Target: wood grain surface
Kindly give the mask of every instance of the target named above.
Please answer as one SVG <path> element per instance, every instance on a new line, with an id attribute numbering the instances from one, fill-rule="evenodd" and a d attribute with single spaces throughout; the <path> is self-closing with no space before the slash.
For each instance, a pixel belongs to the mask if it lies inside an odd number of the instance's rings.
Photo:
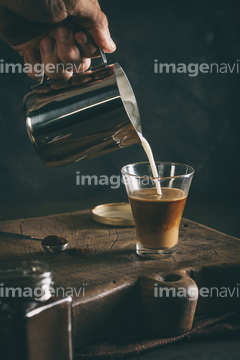
<path id="1" fill-rule="evenodd" d="M 32 240 L 22 240 L 0 236 L 0 261 L 23 260 L 38 260 L 47 262 L 52 265 L 56 285 L 65 288 L 85 289 L 85 297 L 82 291 L 79 296 L 73 296 L 73 332 L 75 344 L 79 345 L 103 340 L 107 338 L 132 331 L 140 332 L 144 331 L 146 312 L 151 315 L 151 311 L 145 311 L 146 295 L 146 288 L 150 289 L 147 296 L 151 300 L 153 296 L 154 284 L 160 280 L 164 280 L 166 274 L 179 273 L 184 276 L 189 275 L 196 283 L 199 289 L 205 286 L 236 287 L 240 274 L 240 240 L 188 220 L 183 219 L 180 226 L 180 236 L 179 249 L 177 254 L 168 258 L 153 260 L 138 257 L 135 252 L 135 227 L 122 228 L 98 224 L 91 219 L 90 210 L 85 210 L 77 212 L 53 216 L 1 222 L 0 231 L 33 236 L 37 238 L 43 238 L 48 235 L 57 235 L 66 237 L 69 242 L 69 248 L 83 248 L 88 247 L 89 251 L 86 255 L 72 256 L 67 252 L 55 255 L 44 252 L 40 241 Z M 199 297 L 197 309 L 198 314 L 210 313 L 216 311 L 227 311 L 239 309 L 239 297 L 235 296 L 223 298 L 213 297 Z"/>

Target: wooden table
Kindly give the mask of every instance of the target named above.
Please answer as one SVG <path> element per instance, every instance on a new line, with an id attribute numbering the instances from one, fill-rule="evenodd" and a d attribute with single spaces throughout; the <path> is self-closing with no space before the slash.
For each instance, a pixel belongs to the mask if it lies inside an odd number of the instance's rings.
<path id="1" fill-rule="evenodd" d="M 142 293 L 142 284 L 147 281 L 153 294 L 153 287 L 162 273 L 183 272 L 191 277 L 196 283 L 198 288 L 215 286 L 222 287 L 236 287 L 239 281 L 240 257 L 240 241 L 237 239 L 191 221 L 183 219 L 180 226 L 180 237 L 179 250 L 177 254 L 166 259 L 152 260 L 138 257 L 135 252 L 135 227 L 120 228 L 98 224 L 91 219 L 90 210 L 71 213 L 19 220 L 0 222 L 0 231 L 34 236 L 39 239 L 51 234 L 67 237 L 70 243 L 68 248 L 83 248 L 88 247 L 89 251 L 86 255 L 72 256 L 68 253 L 63 253 L 56 255 L 51 255 L 44 252 L 40 241 L 28 240 L 22 240 L 0 236 L 0 261 L 21 260 L 38 260 L 48 262 L 52 267 L 54 272 L 56 285 L 65 288 L 85 289 L 85 297 L 81 291 L 80 296 L 73 296 L 73 332 L 75 344 L 80 345 L 106 339 L 127 328 L 139 329 L 141 325 L 143 308 L 141 299 Z M 233 297 L 222 298 L 212 297 L 199 297 L 197 310 L 197 314 L 238 309 L 239 298 Z"/>

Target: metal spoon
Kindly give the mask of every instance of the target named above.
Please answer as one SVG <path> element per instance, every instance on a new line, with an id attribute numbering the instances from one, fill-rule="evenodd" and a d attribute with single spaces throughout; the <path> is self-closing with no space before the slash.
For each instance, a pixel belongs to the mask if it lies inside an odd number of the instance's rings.
<path id="1" fill-rule="evenodd" d="M 5 232 L 0 231 L 0 236 L 6 237 L 19 239 L 22 240 L 27 240 L 44 241 L 41 239 L 32 237 L 32 236 L 20 234 Z M 52 254 L 56 254 L 66 250 L 68 246 L 69 243 L 67 243 L 62 245 L 48 246 L 42 244 L 43 249 L 47 252 Z"/>
<path id="2" fill-rule="evenodd" d="M 11 238 L 14 238 L 22 240 L 30 240 L 43 241 L 41 240 L 43 239 L 35 238 L 32 236 L 20 234 L 7 232 L 0 231 L 0 236 Z"/>
<path id="3" fill-rule="evenodd" d="M 59 245 L 51 246 L 47 246 L 42 244 L 43 249 L 47 252 L 52 254 L 56 254 L 66 250 L 68 246 L 69 243 L 65 243 L 67 244 Z"/>

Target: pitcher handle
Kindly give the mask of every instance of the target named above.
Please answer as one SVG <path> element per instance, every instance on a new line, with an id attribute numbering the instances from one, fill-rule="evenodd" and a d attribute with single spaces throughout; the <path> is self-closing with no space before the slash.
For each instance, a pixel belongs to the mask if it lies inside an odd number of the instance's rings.
<path id="1" fill-rule="evenodd" d="M 97 65 L 94 66 L 90 66 L 90 70 L 93 71 L 103 67 L 105 67 L 109 64 L 107 64 L 107 60 L 105 52 L 100 48 L 98 48 L 100 55 L 101 59 L 101 63 Z"/>
<path id="2" fill-rule="evenodd" d="M 98 47 L 99 52 L 101 59 L 101 63 L 97 65 L 90 66 L 90 67 L 88 70 L 94 71 L 101 68 L 105 68 L 108 65 L 106 55 L 104 51 L 100 48 Z M 32 90 L 36 90 L 35 89 L 48 84 L 52 82 L 51 80 L 48 80 L 47 74 L 43 73 L 40 83 L 37 84 L 32 86 L 31 87 Z"/>

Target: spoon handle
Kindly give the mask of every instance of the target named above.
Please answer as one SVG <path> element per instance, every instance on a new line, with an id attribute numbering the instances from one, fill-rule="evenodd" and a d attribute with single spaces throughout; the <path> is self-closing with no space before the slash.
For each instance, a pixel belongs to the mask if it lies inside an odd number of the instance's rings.
<path id="1" fill-rule="evenodd" d="M 42 241 L 42 239 L 36 238 L 35 238 L 31 236 L 20 234 L 5 232 L 0 231 L 0 236 L 6 237 L 19 239 L 26 240 L 31 240 Z"/>

